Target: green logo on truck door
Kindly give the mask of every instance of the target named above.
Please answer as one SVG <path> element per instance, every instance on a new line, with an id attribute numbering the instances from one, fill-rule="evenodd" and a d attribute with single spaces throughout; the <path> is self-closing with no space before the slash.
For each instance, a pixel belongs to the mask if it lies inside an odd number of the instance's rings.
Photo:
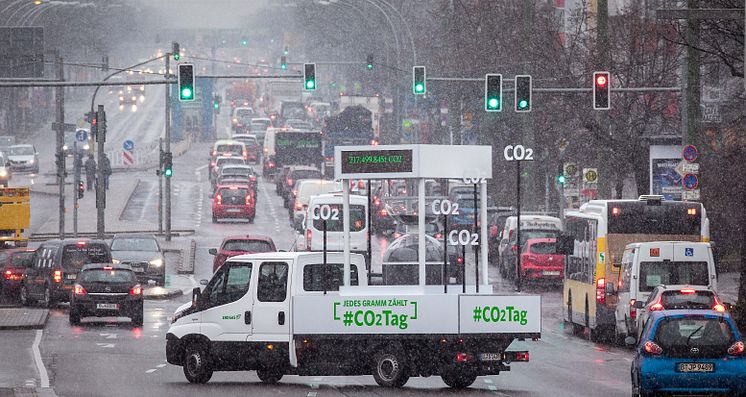
<path id="1" fill-rule="evenodd" d="M 240 320 L 241 318 L 241 314 L 239 313 L 240 314 L 230 315 L 226 315 L 222 316 L 222 319 L 225 320 Z"/>
<path id="2" fill-rule="evenodd" d="M 343 322 L 344 326 L 367 327 L 393 327 L 402 330 L 408 329 L 408 320 L 417 320 L 417 302 L 405 299 L 355 299 L 353 300 L 345 300 L 341 302 L 334 302 L 334 320 Z"/>

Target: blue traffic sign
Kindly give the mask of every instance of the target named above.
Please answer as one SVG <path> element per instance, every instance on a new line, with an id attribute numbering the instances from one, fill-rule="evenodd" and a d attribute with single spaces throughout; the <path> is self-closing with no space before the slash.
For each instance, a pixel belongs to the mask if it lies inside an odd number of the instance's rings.
<path id="1" fill-rule="evenodd" d="M 76 140 L 79 142 L 83 142 L 87 141 L 88 138 L 88 134 L 86 130 L 82 129 L 78 129 L 76 132 Z"/>
<path id="2" fill-rule="evenodd" d="M 130 151 L 134 150 L 134 143 L 133 141 L 128 139 L 123 142 L 123 149 L 126 151 Z"/>
<path id="3" fill-rule="evenodd" d="M 685 256 L 688 257 L 693 257 L 694 255 L 694 248 L 685 248 Z"/>
<path id="4" fill-rule="evenodd" d="M 694 174 L 686 174 L 682 179 L 682 183 L 684 188 L 688 190 L 692 190 L 697 188 L 699 183 L 698 176 Z"/>
<path id="5" fill-rule="evenodd" d="M 695 161 L 696 160 L 698 156 L 698 152 L 697 148 L 693 145 L 687 145 L 682 151 L 682 155 L 683 159 L 690 163 Z"/>

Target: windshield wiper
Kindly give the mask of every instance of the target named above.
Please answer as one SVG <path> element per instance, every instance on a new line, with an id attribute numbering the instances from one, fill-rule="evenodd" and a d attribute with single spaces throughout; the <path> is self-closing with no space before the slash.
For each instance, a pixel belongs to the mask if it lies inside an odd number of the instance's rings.
<path id="1" fill-rule="evenodd" d="M 694 335 L 702 329 L 703 329 L 704 325 L 700 326 L 696 329 L 688 336 L 686 344 L 687 348 L 691 347 L 690 346 L 689 344 L 692 337 Z"/>

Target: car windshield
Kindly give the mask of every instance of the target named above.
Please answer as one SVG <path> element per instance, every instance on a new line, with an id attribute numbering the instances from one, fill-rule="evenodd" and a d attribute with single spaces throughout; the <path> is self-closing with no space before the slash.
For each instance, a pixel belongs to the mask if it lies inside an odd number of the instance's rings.
<path id="1" fill-rule="evenodd" d="M 660 262 L 640 262 L 640 291 L 647 292 L 651 291 L 657 286 L 662 284 L 669 285 L 679 284 L 684 285 L 703 285 L 705 286 L 709 284 L 709 276 L 707 262 L 687 262 L 662 261 Z"/>
<path id="2" fill-rule="evenodd" d="M 270 121 L 266 121 L 260 120 L 261 121 L 253 120 L 251 123 L 252 130 L 266 130 L 269 126 L 270 125 Z"/>
<path id="3" fill-rule="evenodd" d="M 242 175 L 247 177 L 252 174 L 252 173 L 251 169 L 239 167 L 225 167 L 221 169 L 221 174 L 222 176 L 231 175 Z"/>
<path id="4" fill-rule="evenodd" d="M 230 164 L 245 164 L 245 161 L 241 158 L 235 158 L 229 157 L 231 158 L 223 158 L 217 159 L 216 164 L 217 167 L 219 167 Z"/>
<path id="5" fill-rule="evenodd" d="M 249 194 L 248 189 L 244 188 L 238 188 L 232 187 L 230 188 L 222 188 L 218 193 L 222 200 L 223 204 L 245 204 L 246 196 Z"/>
<path id="6" fill-rule="evenodd" d="M 257 138 L 252 136 L 243 136 L 239 137 L 233 137 L 235 140 L 243 142 L 245 145 L 250 146 L 258 146 L 259 144 Z"/>
<path id="7" fill-rule="evenodd" d="M 9 150 L 9 155 L 34 155 L 35 153 L 33 147 L 27 146 L 11 146 Z"/>
<path id="8" fill-rule="evenodd" d="M 555 230 L 548 231 L 544 230 L 521 230 L 521 246 L 524 246 L 529 239 L 554 238 L 558 237 L 559 231 Z"/>
<path id="9" fill-rule="evenodd" d="M 152 252 L 159 251 L 157 243 L 153 238 L 116 238 L 112 240 L 111 249 L 113 251 L 145 251 Z"/>
<path id="10" fill-rule="evenodd" d="M 531 253 L 538 254 L 556 254 L 556 246 L 554 242 L 538 242 L 531 244 L 530 249 Z"/>
<path id="11" fill-rule="evenodd" d="M 654 340 L 663 350 L 663 354 L 674 357 L 690 357 L 694 358 L 705 357 L 715 357 L 725 355 L 729 346 L 731 346 L 735 340 L 733 331 L 729 322 L 721 318 L 715 318 L 691 315 L 683 317 L 673 317 L 661 319 L 656 329 Z M 696 347 L 698 351 L 691 349 Z"/>
<path id="12" fill-rule="evenodd" d="M 63 267 L 66 268 L 80 269 L 83 265 L 91 263 L 111 263 L 111 256 L 108 248 L 105 244 L 95 243 L 83 244 L 65 245 L 63 249 L 62 262 Z"/>
<path id="13" fill-rule="evenodd" d="M 82 272 L 79 276 L 79 281 L 84 282 L 118 283 L 136 283 L 136 278 L 135 274 L 132 270 L 114 269 L 109 270 L 105 269 L 89 269 Z"/>
<path id="14" fill-rule="evenodd" d="M 693 290 L 689 291 L 684 291 L 676 290 L 674 291 L 664 291 L 661 296 L 661 303 L 665 309 L 711 309 L 715 304 L 715 299 L 713 291 L 697 291 Z"/>
<path id="15" fill-rule="evenodd" d="M 252 253 L 271 252 L 275 251 L 273 248 L 272 244 L 267 241 L 259 240 L 243 240 L 237 239 L 235 240 L 230 240 L 226 241 L 223 245 L 222 250 L 227 251 L 249 252 Z"/>
<path id="16" fill-rule="evenodd" d="M 236 113 L 236 117 L 241 118 L 254 116 L 254 111 L 251 109 L 243 108 L 239 108 L 241 109 L 237 109 Z"/>
<path id="17" fill-rule="evenodd" d="M 229 153 L 238 154 L 238 155 L 242 154 L 242 148 L 240 145 L 228 144 L 220 144 L 222 145 L 218 145 L 216 149 L 218 153 Z"/>

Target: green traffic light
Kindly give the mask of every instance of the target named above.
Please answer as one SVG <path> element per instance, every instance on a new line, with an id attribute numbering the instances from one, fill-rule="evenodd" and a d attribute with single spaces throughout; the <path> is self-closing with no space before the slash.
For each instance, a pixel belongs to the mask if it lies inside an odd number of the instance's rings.
<path id="1" fill-rule="evenodd" d="M 557 182 L 560 184 L 564 185 L 566 181 L 566 177 L 563 175 L 559 175 L 557 178 Z"/>
<path id="2" fill-rule="evenodd" d="M 528 107 L 528 101 L 524 99 L 525 100 L 520 100 L 518 106 L 519 104 L 519 108 L 524 109 Z"/>
<path id="3" fill-rule="evenodd" d="M 165 169 L 164 172 L 164 176 L 169 177 L 171 177 L 173 173 L 172 170 L 173 169 Z"/>
<path id="4" fill-rule="evenodd" d="M 306 88 L 309 89 L 313 89 L 315 86 L 315 82 L 313 80 L 310 80 L 306 81 Z"/>
<path id="5" fill-rule="evenodd" d="M 415 91 L 419 93 L 425 92 L 424 91 L 424 84 L 420 83 L 417 83 L 415 86 Z"/>
<path id="6" fill-rule="evenodd" d="M 180 58 L 180 54 L 178 53 L 174 53 L 173 56 L 174 60 L 178 61 Z"/>
<path id="7" fill-rule="evenodd" d="M 281 63 L 281 69 L 285 70 L 287 67 L 287 65 L 283 63 L 282 65 Z"/>
<path id="8" fill-rule="evenodd" d="M 184 87 L 181 92 L 182 99 L 183 98 L 191 98 L 192 96 L 192 90 L 188 87 Z"/>
<path id="9" fill-rule="evenodd" d="M 367 64 L 367 69 L 370 70 L 374 69 L 373 68 L 373 65 L 370 63 Z"/>
<path id="10" fill-rule="evenodd" d="M 219 105 L 220 106 L 218 102 L 214 102 L 213 106 L 215 110 L 216 109 L 219 109 Z"/>
<path id="11" fill-rule="evenodd" d="M 489 98 L 488 103 L 488 107 L 491 109 L 497 109 L 499 106 L 499 100 L 500 99 L 492 97 L 494 98 Z"/>
<path id="12" fill-rule="evenodd" d="M 247 40 L 242 40 L 241 43 L 243 46 L 247 46 L 248 42 Z"/>

